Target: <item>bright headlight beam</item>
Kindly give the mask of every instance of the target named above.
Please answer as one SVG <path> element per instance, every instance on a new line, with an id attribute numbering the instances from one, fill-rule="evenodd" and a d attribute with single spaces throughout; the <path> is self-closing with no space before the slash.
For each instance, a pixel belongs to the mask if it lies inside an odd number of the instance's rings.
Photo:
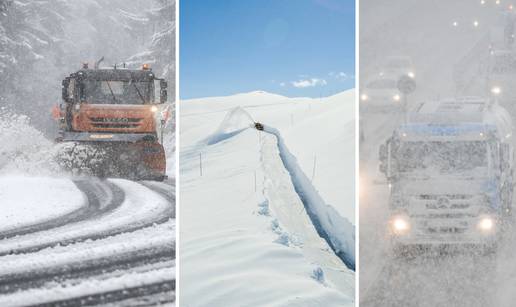
<path id="1" fill-rule="evenodd" d="M 491 88 L 491 93 L 495 95 L 499 95 L 501 92 L 501 88 L 497 86 L 495 86 Z"/>
<path id="2" fill-rule="evenodd" d="M 401 218 L 396 218 L 393 222 L 394 229 L 398 231 L 404 231 L 408 229 L 408 222 Z"/>
<path id="3" fill-rule="evenodd" d="M 492 218 L 491 218 L 485 217 L 487 218 L 482 218 L 479 223 L 478 226 L 481 230 L 486 231 L 487 231 L 491 230 L 494 226 L 494 222 Z"/>

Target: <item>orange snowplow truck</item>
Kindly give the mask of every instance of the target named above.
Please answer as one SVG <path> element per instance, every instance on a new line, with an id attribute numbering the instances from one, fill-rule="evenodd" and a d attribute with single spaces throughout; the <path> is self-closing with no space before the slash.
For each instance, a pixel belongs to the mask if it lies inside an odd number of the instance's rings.
<path id="1" fill-rule="evenodd" d="M 91 70 L 86 63 L 82 69 L 65 78 L 62 83 L 62 94 L 63 102 L 54 113 L 61 125 L 57 140 L 70 146 L 64 146 L 60 158 L 62 164 L 74 171 L 90 170 L 92 174 L 100 176 L 111 176 L 141 179 L 163 180 L 166 176 L 166 159 L 162 141 L 162 131 L 169 112 L 163 107 L 167 99 L 167 82 L 155 76 L 146 64 L 139 70 L 120 68 L 98 68 L 99 60 Z"/>

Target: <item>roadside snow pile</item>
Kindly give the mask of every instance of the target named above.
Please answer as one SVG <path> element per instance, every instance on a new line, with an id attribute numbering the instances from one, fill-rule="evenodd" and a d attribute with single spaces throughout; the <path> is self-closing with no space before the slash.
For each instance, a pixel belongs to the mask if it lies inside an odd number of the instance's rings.
<path id="1" fill-rule="evenodd" d="M 58 169 L 57 164 L 53 161 L 54 151 L 54 144 L 49 140 L 39 131 L 30 125 L 30 120 L 27 116 L 14 114 L 4 109 L 0 109 L 0 144 L 3 144 L 0 148 L 0 173 L 27 173 L 37 175 L 49 174 Z"/>
<path id="2" fill-rule="evenodd" d="M 166 172 L 169 177 L 174 178 L 175 176 L 175 161 L 176 163 L 175 154 L 176 148 L 175 144 L 176 140 L 176 135 L 175 131 L 168 131 L 172 129 L 167 129 L 167 130 L 164 135 L 163 145 L 164 147 L 166 159 Z"/>
<path id="3" fill-rule="evenodd" d="M 167 117 L 168 119 L 164 128 L 163 135 L 163 144 L 165 152 L 166 158 L 166 171 L 167 175 L 171 178 L 175 178 L 175 170 L 176 156 L 175 158 L 176 150 L 176 133 L 175 124 L 176 126 L 175 117 L 175 113 L 176 111 L 174 102 L 166 107 Z"/>
<path id="4" fill-rule="evenodd" d="M 82 194 L 71 181 L 67 180 L 48 178 L 36 178 L 12 176 L 2 176 L 0 179 L 0 209 L 2 213 L 0 216 L 0 233 L 5 231 L 47 221 L 65 215 L 81 208 L 86 205 L 86 200 Z"/>

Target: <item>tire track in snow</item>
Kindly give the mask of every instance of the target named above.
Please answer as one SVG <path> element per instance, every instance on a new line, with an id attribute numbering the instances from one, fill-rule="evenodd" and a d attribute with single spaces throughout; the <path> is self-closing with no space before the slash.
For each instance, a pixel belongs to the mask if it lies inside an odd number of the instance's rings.
<path id="1" fill-rule="evenodd" d="M 175 301 L 175 279 L 169 280 L 137 287 L 128 288 L 100 293 L 91 295 L 87 295 L 76 298 L 34 305 L 30 305 L 28 306 L 49 307 L 57 307 L 94 306 L 102 304 L 116 303 L 123 300 L 147 297 L 152 295 L 152 303 L 146 302 L 136 305 L 137 306 L 143 306 L 160 305 L 173 302 Z M 154 296 L 162 294 L 157 298 Z"/>
<path id="2" fill-rule="evenodd" d="M 121 206 L 125 199 L 125 192 L 115 184 L 107 181 L 100 183 L 95 178 L 86 180 L 74 181 L 79 189 L 86 195 L 89 205 L 88 204 L 89 211 L 83 217 L 59 226 L 65 226 L 76 223 L 98 219 L 98 218 L 115 210 Z M 175 218 L 175 202 L 171 202 L 173 203 L 163 212 L 156 216 L 141 223 L 127 224 L 122 227 L 118 227 L 105 231 L 76 236 L 62 240 L 57 240 L 18 248 L 7 251 L 0 252 L 0 256 L 24 253 L 33 253 L 56 245 L 65 246 L 89 240 L 97 240 L 128 232 L 132 232 L 166 222 L 171 218 Z M 35 232 L 50 230 L 57 228 L 46 223 L 41 228 L 36 230 Z M 147 188 L 150 190 L 161 195 L 165 193 L 163 189 L 151 188 Z M 108 191 L 99 189 L 99 185 L 104 185 L 110 189 Z M 29 232 L 28 235 L 34 232 Z M 104 198 L 107 197 L 108 201 Z"/>
<path id="3" fill-rule="evenodd" d="M 84 205 L 74 211 L 62 216 L 38 223 L 2 232 L 0 232 L 0 240 L 7 239 L 32 233 L 46 230 L 88 219 L 113 210 L 117 207 L 121 205 L 124 199 L 124 195 L 122 191 L 112 183 L 91 180 L 87 181 L 81 179 L 79 180 L 73 180 L 74 184 L 87 196 L 87 200 Z M 101 199 L 100 195 L 108 196 L 111 194 L 114 199 Z"/>
<path id="4" fill-rule="evenodd" d="M 88 260 L 73 265 L 59 266 L 48 268 L 38 271 L 28 271 L 21 274 L 7 275 L 0 275 L 0 295 L 28 289 L 42 287 L 50 281 L 78 279 L 83 279 L 93 277 L 97 277 L 115 272 L 126 271 L 142 266 L 155 265 L 166 262 L 170 262 L 175 260 L 175 248 L 166 246 L 165 248 L 143 250 L 110 256 L 105 258 Z"/>
<path id="5" fill-rule="evenodd" d="M 100 279 L 111 274 L 124 276 L 125 272 L 140 270 L 144 266 L 154 269 L 164 266 L 173 268 L 175 260 L 175 244 L 169 245 L 168 243 L 162 246 L 125 252 L 102 258 L 95 258 L 93 253 L 91 259 L 62 266 L 51 265 L 15 274 L 0 275 L 0 293 L 4 295 L 26 290 L 42 289 L 57 283 L 80 281 L 89 278 Z M 30 228 L 18 229 L 15 235 L 11 234 L 8 238 L 20 237 L 47 230 L 51 231 L 62 226 L 97 219 L 114 211 L 124 203 L 126 195 L 123 189 L 113 182 L 91 179 L 74 180 L 75 185 L 84 193 L 88 201 L 86 206 L 76 211 L 74 215 L 66 215 L 54 220 L 34 225 Z M 10 254 L 35 253 L 43 249 L 58 245 L 62 247 L 86 241 L 102 240 L 115 235 L 134 232 L 155 226 L 166 222 L 175 217 L 175 200 L 172 186 L 163 183 L 147 182 L 140 182 L 149 192 L 158 194 L 172 205 L 157 212 L 150 218 L 146 218 L 145 223 L 126 224 L 122 227 L 101 232 L 77 236 L 64 240 L 58 240 L 16 249 L 0 254 L 1 257 Z M 120 289 L 107 291 L 100 287 L 98 293 L 43 304 L 42 306 L 74 306 L 87 304 L 99 304 L 110 303 L 133 298 L 146 297 L 160 303 L 171 302 L 175 300 L 174 290 L 175 286 L 175 278 L 152 284 L 144 284 L 127 288 L 121 283 Z"/>

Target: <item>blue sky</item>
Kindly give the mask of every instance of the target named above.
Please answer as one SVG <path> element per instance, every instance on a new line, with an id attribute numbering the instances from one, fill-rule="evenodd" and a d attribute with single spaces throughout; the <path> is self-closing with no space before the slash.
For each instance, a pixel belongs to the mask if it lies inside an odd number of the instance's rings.
<path id="1" fill-rule="evenodd" d="M 355 61 L 355 14 L 354 0 L 188 0 L 180 2 L 180 99 L 216 96 L 222 96 L 257 90 L 263 90 L 292 97 L 301 96 L 317 97 L 330 95 L 354 87 Z"/>

